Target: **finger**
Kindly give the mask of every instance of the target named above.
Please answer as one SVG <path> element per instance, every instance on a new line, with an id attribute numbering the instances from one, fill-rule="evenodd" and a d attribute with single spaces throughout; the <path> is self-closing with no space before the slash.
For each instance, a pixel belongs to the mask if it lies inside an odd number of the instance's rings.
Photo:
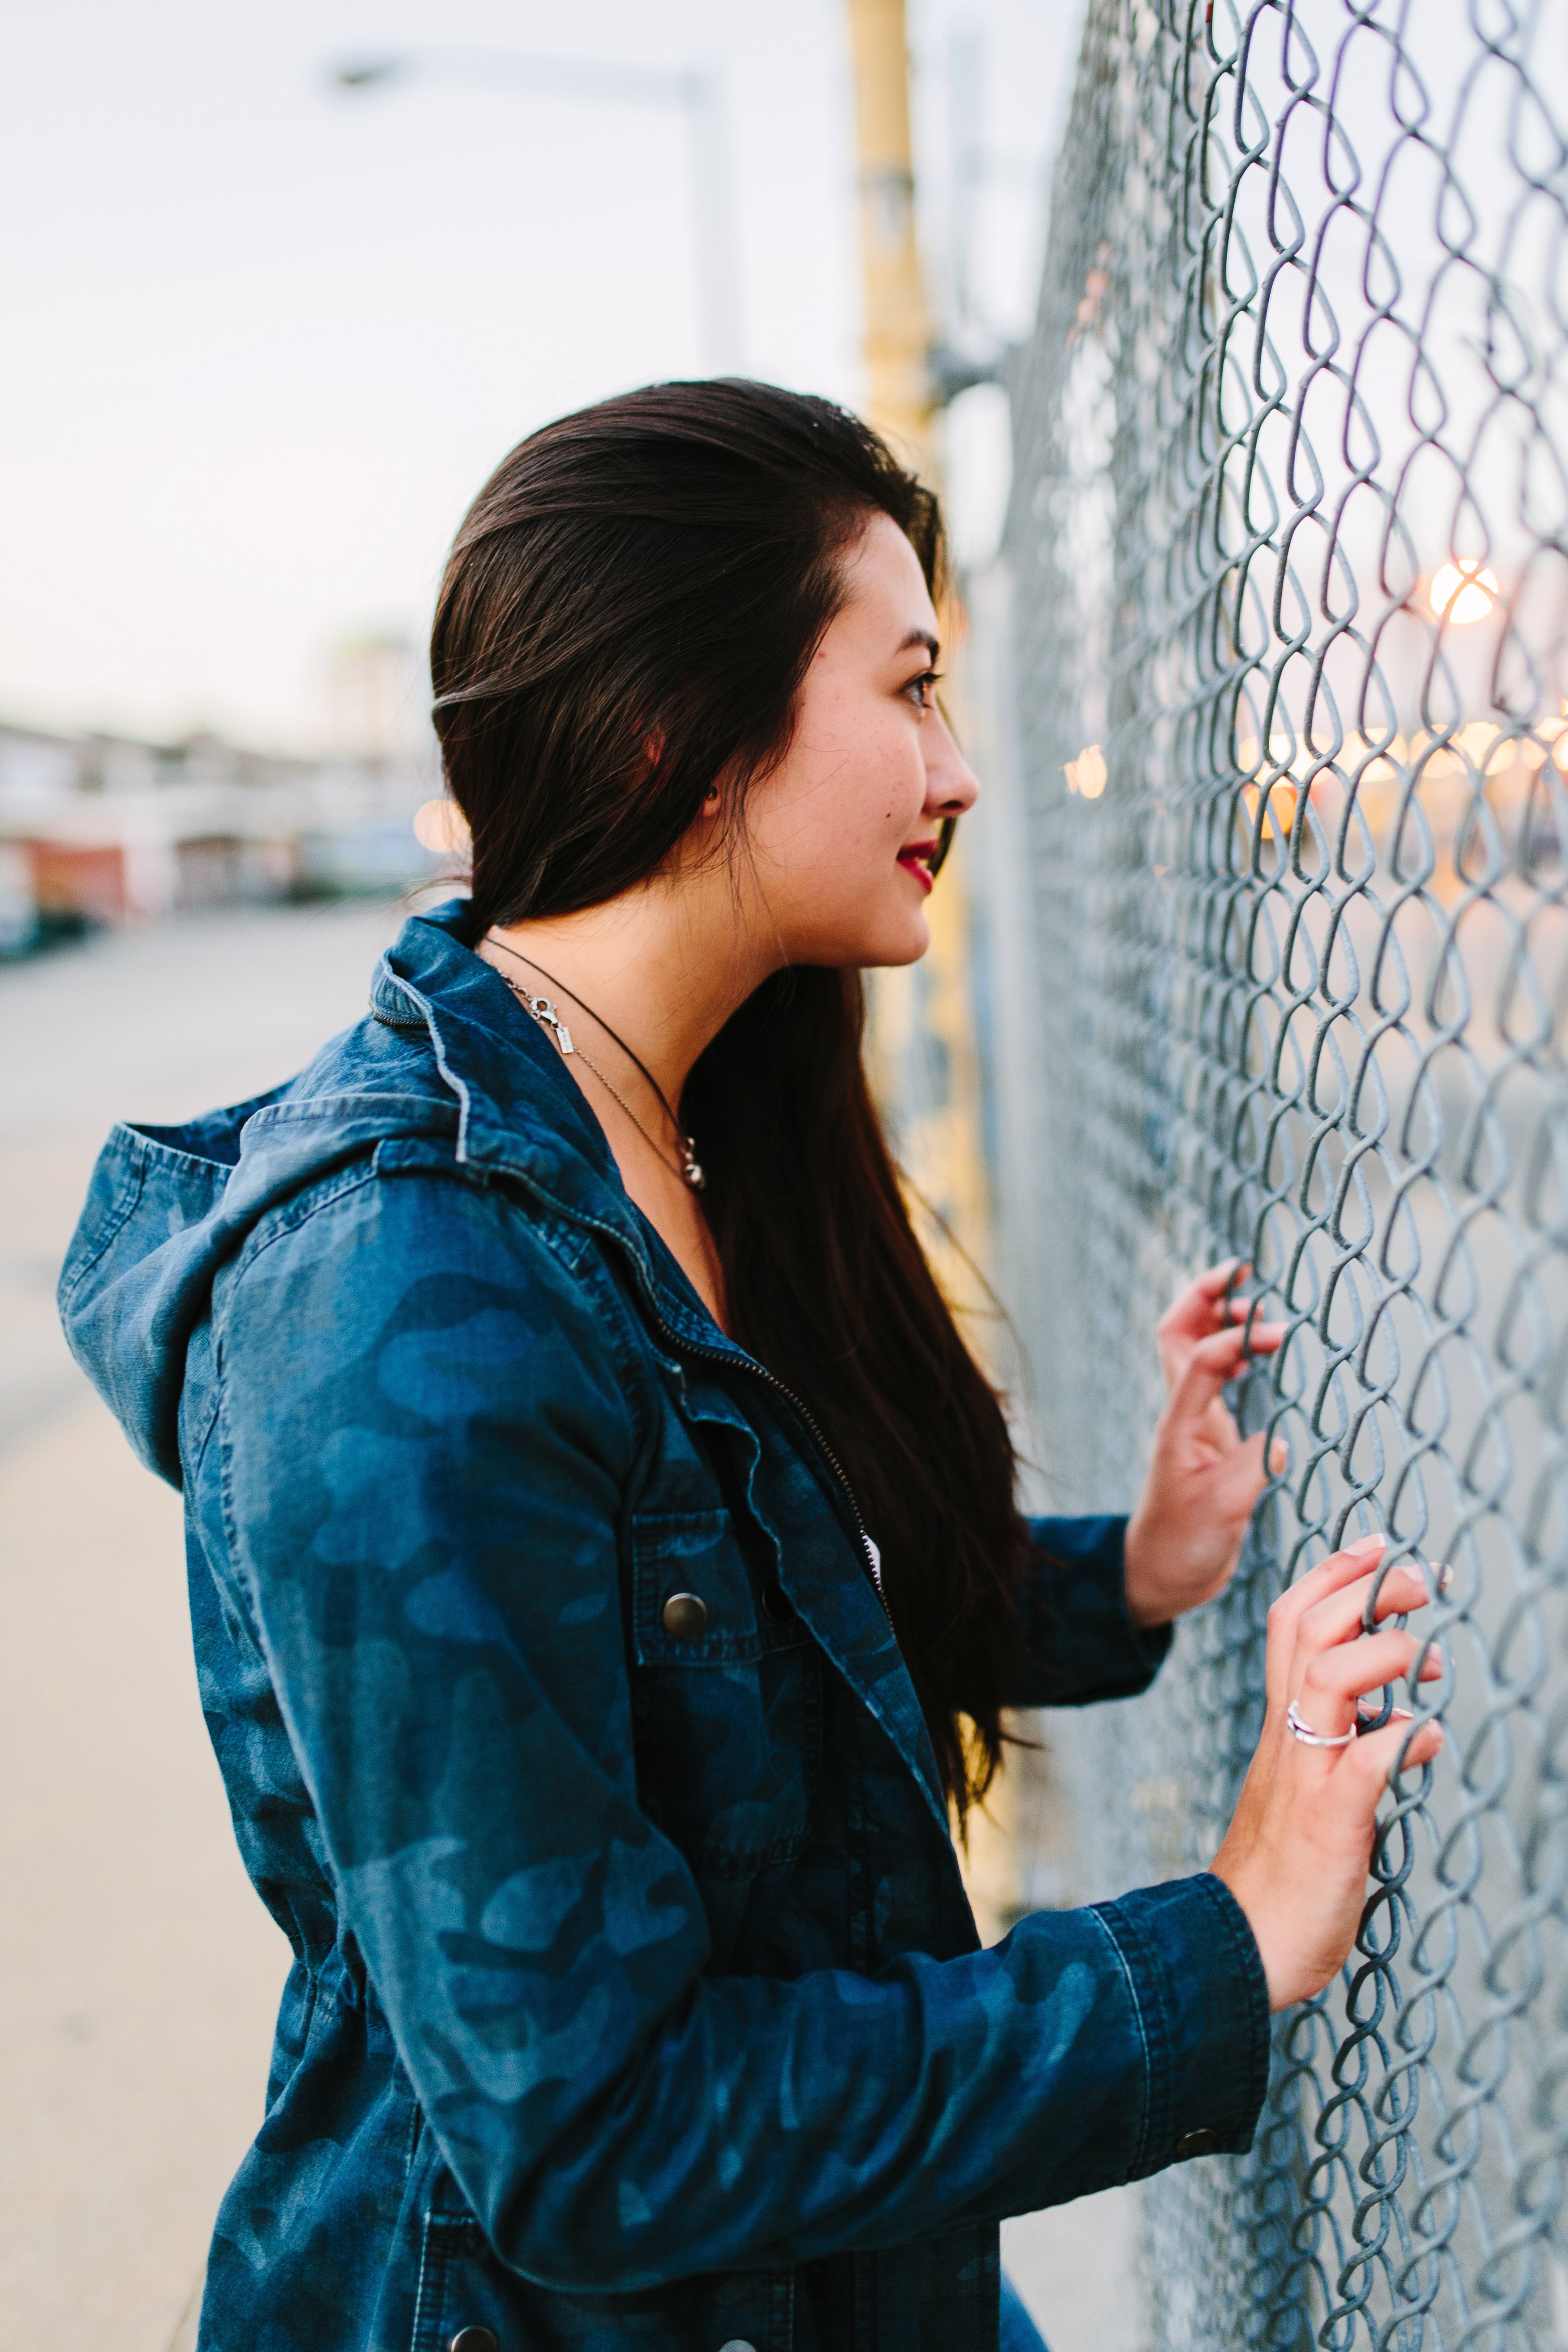
<path id="1" fill-rule="evenodd" d="M 1250 1351 L 1257 1355 L 1272 1354 L 1283 1344 L 1288 1326 L 1254 1319 L 1248 1327 L 1248 1318 L 1258 1316 L 1258 1304 L 1256 1300 L 1235 1301 L 1229 1310 L 1232 1322 L 1243 1328 Z"/>
<path id="2" fill-rule="evenodd" d="M 1327 1653 L 1301 1661 L 1292 1694 L 1313 1729 L 1337 1736 L 1351 1727 L 1355 1718 L 1357 1699 L 1406 1678 L 1418 1663 L 1424 1644 L 1415 1636 L 1394 1628 L 1375 1635 L 1366 1635 Z"/>
<path id="3" fill-rule="evenodd" d="M 1217 1398 L 1196 1426 L 1198 1433 L 1222 1456 L 1234 1454 L 1244 1443 L 1238 1427 L 1223 1397 Z"/>
<path id="4" fill-rule="evenodd" d="M 1386 1545 L 1386 1538 L 1380 1533 L 1363 1537 L 1331 1556 L 1299 1579 L 1273 1602 L 1268 1611 L 1266 1652 L 1266 1685 L 1270 1701 L 1283 1704 L 1299 1625 L 1308 1612 L 1338 1589 L 1359 1580 L 1364 1587 L 1368 1570 L 1375 1565 Z"/>
<path id="5" fill-rule="evenodd" d="M 1267 1439 L 1261 1432 L 1243 1441 L 1238 1440 L 1215 1470 L 1213 1491 L 1218 1516 L 1238 1527 L 1247 1518 L 1268 1480 L 1264 1457 Z"/>
<path id="6" fill-rule="evenodd" d="M 1259 1335 L 1272 1332 L 1282 1337 L 1283 1327 L 1258 1326 L 1250 1335 L 1233 1326 L 1196 1341 L 1173 1385 L 1166 1414 L 1173 1423 L 1200 1421 L 1230 1381 L 1235 1379 L 1258 1347 Z"/>
<path id="7" fill-rule="evenodd" d="M 1355 1580 L 1364 1579 L 1386 1549 L 1387 1539 L 1380 1532 L 1357 1538 L 1297 1579 L 1275 1602 L 1270 1611 L 1270 1625 L 1289 1626 L 1293 1636 L 1295 1625 L 1308 1611 L 1335 1591 Z"/>
<path id="8" fill-rule="evenodd" d="M 1438 1753 L 1444 1742 L 1443 1726 L 1434 1717 L 1425 1722 L 1412 1735 L 1410 1719 L 1397 1717 L 1378 1731 L 1363 1735 L 1342 1753 L 1345 1768 L 1361 1782 L 1374 1803 L 1398 1769 L 1411 1769 L 1430 1762 Z"/>
<path id="9" fill-rule="evenodd" d="M 1308 1609 L 1299 1620 L 1295 1638 L 1296 1652 L 1313 1654 L 1354 1639 L 1363 1629 L 1366 1606 L 1376 1587 L 1373 1606 L 1376 1618 L 1412 1613 L 1426 1605 L 1426 1588 L 1418 1570 L 1403 1564 L 1385 1572 L 1379 1586 L 1375 1571 L 1341 1588 Z"/>
<path id="10" fill-rule="evenodd" d="M 1263 1321 L 1260 1311 L 1261 1303 L 1258 1297 L 1233 1297 L 1226 1302 L 1222 1310 L 1224 1318 L 1233 1324 L 1246 1325 L 1249 1318 L 1254 1318 L 1254 1329 L 1278 1333 L 1282 1337 L 1289 1327 Z M 1269 1349 L 1280 1343 L 1279 1339 L 1270 1339 Z"/>
<path id="11" fill-rule="evenodd" d="M 1232 1454 L 1253 1441 L 1243 1440 L 1235 1420 L 1222 1398 L 1216 1402 L 1201 1425 L 1202 1434 L 1222 1457 Z M 1259 1432 L 1259 1443 L 1268 1444 L 1266 1455 L 1268 1475 L 1281 1477 L 1289 1466 L 1289 1449 L 1287 1441 L 1279 1438 L 1267 1442 Z"/>
<path id="12" fill-rule="evenodd" d="M 1181 1336 L 1197 1338 L 1213 1331 L 1226 1316 L 1226 1295 L 1237 1282 L 1244 1280 L 1250 1270 L 1233 1258 L 1207 1270 L 1184 1287 L 1161 1318 L 1157 1328 L 1161 1339 Z"/>

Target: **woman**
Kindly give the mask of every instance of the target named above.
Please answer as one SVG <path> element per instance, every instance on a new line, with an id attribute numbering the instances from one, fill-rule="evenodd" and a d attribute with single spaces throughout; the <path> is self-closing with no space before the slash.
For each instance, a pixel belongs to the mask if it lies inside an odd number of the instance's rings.
<path id="1" fill-rule="evenodd" d="M 1304 1577 L 1270 1619 L 1268 1722 L 1240 1811 L 1211 1872 L 1085 1911 L 1028 1916 L 997 1949 L 979 1951 L 947 1832 L 997 1762 L 1003 1708 L 1131 1696 L 1157 1670 L 1173 1618 L 1225 1584 L 1264 1469 L 1220 1401 L 1249 1343 L 1224 1267 L 1193 1286 L 1161 1328 L 1172 1397 L 1132 1519 L 1022 1521 L 1004 1413 L 964 1349 L 913 1239 L 860 1068 L 860 967 L 915 961 L 947 832 L 977 791 L 935 704 L 937 510 L 868 431 L 828 404 L 745 383 L 638 392 L 547 427 L 504 461 L 459 532 L 438 601 L 432 660 L 447 777 L 473 835 L 472 898 L 408 923 L 374 979 L 370 1016 L 279 1093 L 175 1130 L 118 1129 L 105 1151 L 61 1286 L 70 1338 L 146 1460 L 185 1491 L 192 1607 L 204 1699 L 248 1869 L 293 1946 L 264 2124 L 219 2213 L 199 2340 L 213 2352 L 643 2347 L 643 2352 L 967 2352 L 999 2339 L 998 2219 L 1249 2141 L 1265 2087 L 1268 2010 L 1317 1990 L 1346 1956 L 1364 1889 L 1374 1806 L 1392 1762 L 1433 1752 L 1436 1726 L 1353 1735 L 1357 1696 L 1413 1669 L 1414 1636 L 1361 1632 L 1379 1547 L 1352 1547 Z M 1417 1576 L 1387 1573 L 1379 1612 L 1421 1605 Z"/>

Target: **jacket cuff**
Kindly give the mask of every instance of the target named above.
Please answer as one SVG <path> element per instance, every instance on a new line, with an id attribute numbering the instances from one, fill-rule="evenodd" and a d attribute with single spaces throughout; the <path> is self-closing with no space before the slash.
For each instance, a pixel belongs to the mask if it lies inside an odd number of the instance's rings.
<path id="1" fill-rule="evenodd" d="M 1026 1642 L 1014 1705 L 1060 1706 L 1138 1696 L 1149 1685 L 1163 1662 L 1173 1641 L 1172 1626 L 1140 1627 L 1133 1622 L 1126 1597 L 1124 1549 L 1127 1517 L 1105 1515 L 1073 1518 L 1034 1518 L 1027 1523 L 1033 1555 L 1027 1588 Z"/>
<path id="2" fill-rule="evenodd" d="M 1132 1617 L 1126 1590 L 1125 1538 L 1128 1520 L 1124 1516 L 1119 1522 L 1120 1536 L 1119 1549 L 1120 1573 L 1114 1588 L 1119 1618 L 1129 1651 L 1142 1664 L 1149 1682 L 1152 1682 L 1164 1663 L 1175 1636 L 1173 1620 L 1150 1625 L 1140 1625 Z"/>
<path id="3" fill-rule="evenodd" d="M 1270 2036 L 1267 1983 L 1251 1927 L 1228 1889 L 1211 1873 L 1142 1889 L 1094 1908 L 1116 1946 L 1131 1984 L 1143 2044 L 1147 2095 L 1142 2134 L 1128 2179 L 1142 2178 L 1197 2155 L 1245 2153 L 1249 2147 L 1268 2089 Z"/>

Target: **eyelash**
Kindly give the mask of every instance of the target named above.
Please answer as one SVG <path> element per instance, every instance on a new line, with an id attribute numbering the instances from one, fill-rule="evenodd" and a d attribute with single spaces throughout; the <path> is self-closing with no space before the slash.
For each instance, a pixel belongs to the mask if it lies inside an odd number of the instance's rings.
<path id="1" fill-rule="evenodd" d="M 933 707 L 931 697 L 935 687 L 944 675 L 933 668 L 929 668 L 909 682 L 903 691 L 907 694 L 917 693 L 918 707 L 923 710 Z"/>

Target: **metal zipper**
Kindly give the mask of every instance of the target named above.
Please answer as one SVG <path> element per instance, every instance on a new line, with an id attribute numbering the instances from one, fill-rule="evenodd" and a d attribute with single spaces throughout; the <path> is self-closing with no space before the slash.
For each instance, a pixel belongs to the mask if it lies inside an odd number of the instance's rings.
<path id="1" fill-rule="evenodd" d="M 780 1380 L 754 1359 L 742 1352 L 738 1365 L 780 1393 L 795 1411 L 845 1496 L 879 1603 L 891 1629 L 893 1622 L 883 1589 L 879 1550 L 867 1533 L 854 1492 L 844 1471 L 806 1405 Z M 671 1328 L 654 1303 L 653 1311 L 656 1321 L 675 1347 L 720 1363 L 734 1367 L 738 1360 L 729 1354 L 683 1339 Z"/>

